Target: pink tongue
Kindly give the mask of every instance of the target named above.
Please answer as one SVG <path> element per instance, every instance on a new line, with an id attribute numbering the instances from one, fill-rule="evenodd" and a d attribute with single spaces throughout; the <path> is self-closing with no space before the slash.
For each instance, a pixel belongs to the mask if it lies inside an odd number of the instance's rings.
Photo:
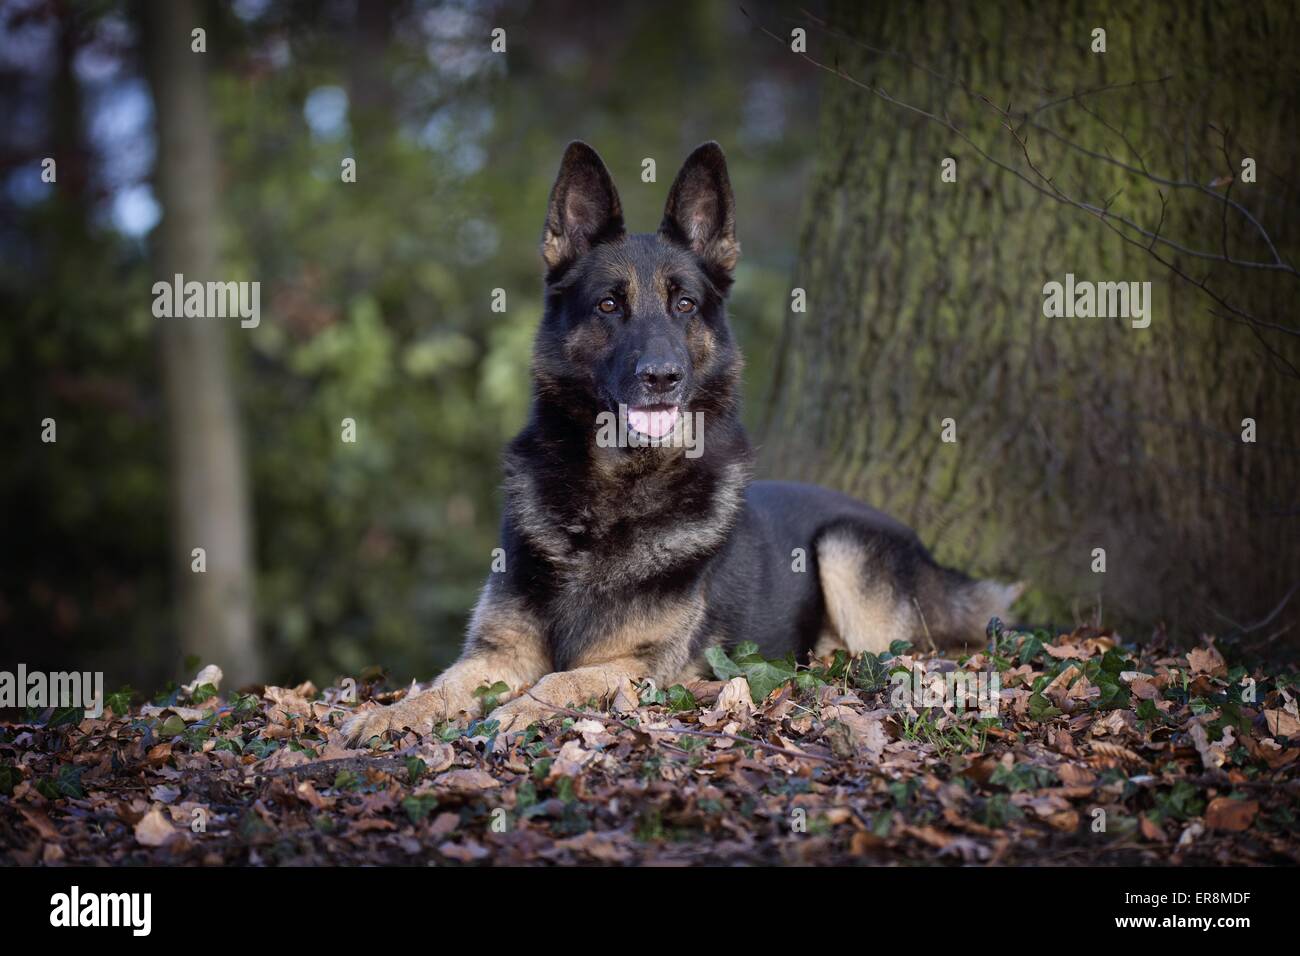
<path id="1" fill-rule="evenodd" d="M 678 415 L 677 405 L 654 409 L 633 407 L 628 409 L 627 416 L 628 425 L 631 429 L 654 438 L 660 438 L 669 433 L 675 425 Z"/>

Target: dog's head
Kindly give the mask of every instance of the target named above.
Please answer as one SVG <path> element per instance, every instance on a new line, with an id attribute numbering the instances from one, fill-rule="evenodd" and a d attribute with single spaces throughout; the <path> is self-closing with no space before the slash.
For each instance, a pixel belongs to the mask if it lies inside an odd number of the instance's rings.
<path id="1" fill-rule="evenodd" d="M 607 168 L 592 147 L 577 141 L 568 146 L 549 200 L 541 250 L 546 267 L 546 307 L 534 354 L 534 374 L 538 400 L 557 404 L 575 418 L 623 410 L 629 430 L 655 440 L 671 435 L 687 412 L 732 414 L 741 361 L 726 322 L 725 299 L 740 251 L 735 234 L 734 203 L 723 152 L 715 142 L 704 143 L 688 157 L 670 189 L 662 222 L 656 233 L 630 234 L 625 232 L 619 197 Z"/>

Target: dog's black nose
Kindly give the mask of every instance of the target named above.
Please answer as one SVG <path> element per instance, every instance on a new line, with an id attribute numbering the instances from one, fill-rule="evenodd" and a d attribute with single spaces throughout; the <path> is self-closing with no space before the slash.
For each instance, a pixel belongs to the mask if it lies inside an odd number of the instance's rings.
<path id="1" fill-rule="evenodd" d="M 681 365 L 673 362 L 659 362 L 643 360 L 637 363 L 636 374 L 639 381 L 651 391 L 662 393 L 670 391 L 682 381 L 684 373 Z"/>

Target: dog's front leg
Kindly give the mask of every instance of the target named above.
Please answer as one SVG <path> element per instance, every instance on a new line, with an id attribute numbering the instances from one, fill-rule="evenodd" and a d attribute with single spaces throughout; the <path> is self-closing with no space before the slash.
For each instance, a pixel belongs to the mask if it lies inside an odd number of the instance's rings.
<path id="1" fill-rule="evenodd" d="M 499 731 L 503 733 L 521 731 L 531 724 L 547 717 L 557 716 L 560 708 L 583 704 L 593 699 L 603 706 L 613 697 L 626 680 L 638 680 L 646 675 L 646 661 L 629 656 L 601 664 L 580 667 L 573 670 L 548 674 L 529 690 L 515 699 L 498 707 L 488 715 L 488 719 L 500 721 Z"/>
<path id="2" fill-rule="evenodd" d="M 575 662 L 578 666 L 572 669 L 548 674 L 527 692 L 494 710 L 488 718 L 500 721 L 500 732 L 523 731 L 530 723 L 559 714 L 559 709 L 574 705 L 580 706 L 593 699 L 603 706 L 613 698 L 626 681 L 650 678 L 665 688 L 690 672 L 690 655 L 694 636 L 703 625 L 705 605 L 700 594 L 690 593 L 673 602 L 660 601 L 655 604 L 653 616 L 645 613 L 628 613 L 610 629 L 603 643 Z"/>
<path id="3" fill-rule="evenodd" d="M 479 702 L 474 693 L 478 689 L 502 681 L 515 693 L 548 672 L 550 665 L 537 621 L 515 601 L 497 596 L 490 585 L 481 598 L 471 620 L 468 637 L 461 658 L 436 679 L 428 690 L 414 694 L 393 705 L 358 713 L 344 722 L 342 730 L 347 742 L 353 746 L 389 731 L 409 728 L 427 734 L 435 723 L 453 719 L 462 712 L 477 713 Z"/>

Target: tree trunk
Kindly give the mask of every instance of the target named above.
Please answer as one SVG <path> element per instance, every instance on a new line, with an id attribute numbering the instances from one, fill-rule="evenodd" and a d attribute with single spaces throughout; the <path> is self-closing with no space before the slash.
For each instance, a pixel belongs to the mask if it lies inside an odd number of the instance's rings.
<path id="1" fill-rule="evenodd" d="M 174 565 L 178 589 L 181 650 L 224 669 L 229 687 L 266 679 L 255 635 L 250 510 L 237 412 L 228 365 L 228 329 L 239 328 L 237 319 L 175 317 L 160 319 L 162 358 L 168 411 L 174 498 Z M 157 277 L 168 282 L 177 274 L 202 282 L 218 280 L 216 179 L 218 172 L 209 115 L 205 59 L 210 54 L 191 51 L 191 30 L 204 24 L 197 4 L 190 0 L 145 3 L 145 32 L 158 133 L 156 189 L 165 214 L 154 236 Z M 205 549 L 206 571 L 193 571 L 193 551 Z"/>
<path id="2" fill-rule="evenodd" d="M 840 487 L 911 522 L 943 561 L 974 573 L 1031 580 L 1023 618 L 1064 624 L 1084 604 L 1100 604 L 1106 622 L 1144 628 L 1157 621 L 1224 632 L 1264 617 L 1300 578 L 1296 498 L 1298 391 L 1296 338 L 1210 315 L 1206 296 L 1085 212 L 1054 201 L 986 160 L 946 127 L 828 72 L 825 82 L 822 153 L 811 191 L 795 285 L 807 290 L 808 312 L 789 314 L 765 427 L 764 471 Z M 1150 6 L 1046 15 L 1039 5 L 844 4 L 827 22 L 841 37 L 810 27 L 808 55 L 904 102 L 952 120 L 990 154 L 1052 191 L 1032 170 L 994 107 L 961 89 L 963 83 L 1014 115 L 1058 99 L 1033 118 L 1087 148 L 1168 178 L 1208 183 L 1253 155 L 1259 160 L 1259 183 L 1233 183 L 1231 196 L 1255 212 L 1285 259 L 1295 260 L 1295 153 L 1286 137 L 1296 89 L 1277 68 L 1300 41 L 1296 12 L 1210 5 L 1198 11 Z M 1154 227 L 1162 215 L 1158 189 L 1170 202 L 1162 233 L 1191 246 L 1251 259 L 1271 259 L 1258 234 L 1211 195 L 1152 183 L 1025 126 L 1032 163 L 1065 191 Z M 1043 285 L 1071 274 L 1092 281 L 1152 281 L 1151 327 L 1137 330 L 1127 319 L 1045 317 Z M 1196 279 L 1205 276 L 1237 306 L 1293 322 L 1297 277 L 1184 256 L 1159 248 Z M 1082 90 L 1167 75 L 1167 82 L 1070 98 Z M 940 181 L 943 158 L 957 159 L 957 182 Z M 1107 53 L 1090 51 L 1095 27 L 1107 29 Z M 1242 419 L 1257 420 L 1258 442 L 1242 442 Z M 943 442 L 944 420 L 951 418 L 957 441 Z M 1105 573 L 1095 571 L 1098 548 L 1105 550 Z M 1226 151 L 1217 128 L 1231 130 Z"/>

